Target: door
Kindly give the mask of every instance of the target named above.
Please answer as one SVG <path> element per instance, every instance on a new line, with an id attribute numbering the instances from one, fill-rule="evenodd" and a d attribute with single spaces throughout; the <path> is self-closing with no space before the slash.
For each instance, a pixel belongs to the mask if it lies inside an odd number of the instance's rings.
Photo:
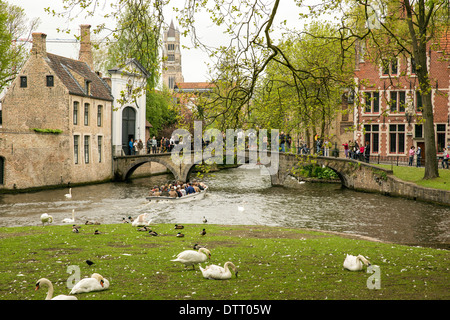
<path id="1" fill-rule="evenodd" d="M 128 144 L 131 138 L 135 138 L 136 113 L 136 112 L 132 107 L 127 107 L 123 109 L 122 116 L 122 147 L 125 154 L 129 155 L 131 154 L 131 150 L 129 148 L 129 144 Z"/>

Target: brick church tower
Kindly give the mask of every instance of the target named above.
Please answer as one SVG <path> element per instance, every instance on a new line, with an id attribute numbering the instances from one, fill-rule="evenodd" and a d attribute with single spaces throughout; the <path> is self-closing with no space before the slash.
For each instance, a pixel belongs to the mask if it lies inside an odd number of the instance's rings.
<path id="1" fill-rule="evenodd" d="M 181 57 L 180 44 L 180 33 L 178 29 L 175 29 L 174 24 L 172 20 L 168 29 L 164 32 L 163 41 L 163 48 L 162 53 L 163 57 L 162 74 L 163 84 L 170 89 L 174 89 L 176 83 L 184 82 L 184 79 L 182 73 Z"/>

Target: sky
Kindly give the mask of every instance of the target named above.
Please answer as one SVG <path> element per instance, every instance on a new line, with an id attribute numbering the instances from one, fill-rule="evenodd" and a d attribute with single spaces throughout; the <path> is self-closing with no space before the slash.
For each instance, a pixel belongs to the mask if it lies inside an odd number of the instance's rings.
<path id="1" fill-rule="evenodd" d="M 83 14 L 79 15 L 74 21 L 69 23 L 66 19 L 54 17 L 43 10 L 48 7 L 58 12 L 62 10 L 62 0 L 6 0 L 10 3 L 15 4 L 23 8 L 28 19 L 39 17 L 41 22 L 36 32 L 42 32 L 47 34 L 47 51 L 59 55 L 75 59 L 78 59 L 79 44 L 75 42 L 75 35 L 79 36 L 79 25 L 84 24 L 90 24 L 94 28 L 99 22 L 104 21 L 101 11 L 94 17 L 85 18 Z M 182 49 L 182 69 L 185 82 L 203 82 L 209 80 L 207 70 L 208 55 L 204 52 L 198 49 Z M 223 36 L 221 32 L 214 28 L 208 17 L 204 16 L 199 16 L 196 22 L 199 35 L 205 43 L 216 45 L 219 44 L 228 44 L 228 39 Z M 298 25 L 298 14 L 299 10 L 295 7 L 294 2 L 290 0 L 282 0 L 278 16 L 284 19 L 289 18 L 290 22 Z M 177 28 L 176 18 L 176 14 L 170 8 L 184 5 L 184 0 L 172 0 L 164 14 L 166 23 L 169 24 L 172 18 Z M 190 37 L 181 37 L 181 45 L 192 48 Z M 72 32 L 69 34 L 58 32 L 57 28 L 64 28 L 68 26 Z M 73 42 L 66 42 L 71 39 Z"/>

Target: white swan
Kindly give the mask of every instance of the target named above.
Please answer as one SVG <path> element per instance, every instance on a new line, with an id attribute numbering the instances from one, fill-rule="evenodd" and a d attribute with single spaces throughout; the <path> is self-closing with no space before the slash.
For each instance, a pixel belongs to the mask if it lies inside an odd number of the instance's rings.
<path id="1" fill-rule="evenodd" d="M 74 209 L 72 209 L 72 218 L 67 218 L 63 219 L 63 223 L 73 223 L 75 222 L 74 215 Z"/>
<path id="2" fill-rule="evenodd" d="M 72 188 L 69 188 L 69 193 L 64 195 L 66 196 L 64 197 L 68 198 L 72 198 L 72 193 L 71 192 Z"/>
<path id="3" fill-rule="evenodd" d="M 81 280 L 76 284 L 75 284 L 70 293 L 71 294 L 85 293 L 88 292 L 105 290 L 109 288 L 109 281 L 99 274 L 97 273 L 93 273 L 90 278 L 85 278 Z"/>
<path id="4" fill-rule="evenodd" d="M 363 265 L 370 266 L 370 263 L 364 256 L 360 255 L 356 256 L 350 255 L 347 254 L 343 264 L 344 268 L 351 271 L 359 271 L 363 269 Z"/>
<path id="5" fill-rule="evenodd" d="M 194 270 L 195 268 L 194 264 L 198 264 L 204 262 L 209 258 L 210 258 L 211 254 L 209 250 L 205 248 L 201 248 L 197 251 L 191 250 L 186 250 L 178 254 L 176 259 L 170 261 L 179 262 L 185 264 L 185 267 L 192 265 Z"/>
<path id="6" fill-rule="evenodd" d="M 147 214 L 141 214 L 132 222 L 132 226 L 135 227 L 141 227 L 150 225 L 150 221 L 146 221 Z"/>
<path id="7" fill-rule="evenodd" d="M 52 223 L 53 221 L 53 217 L 47 214 L 48 213 L 43 213 L 40 218 L 43 225 L 45 225 L 45 223 Z"/>
<path id="8" fill-rule="evenodd" d="M 50 280 L 49 280 L 45 278 L 42 278 L 37 281 L 35 291 L 37 291 L 40 287 L 42 285 L 46 285 L 48 286 L 48 290 L 47 295 L 45 300 L 78 300 L 77 298 L 73 296 L 63 295 L 59 295 L 55 297 L 52 298 L 54 290 L 53 286 Z"/>
<path id="9" fill-rule="evenodd" d="M 230 279 L 232 275 L 230 270 L 229 268 L 230 266 L 232 268 L 237 278 L 238 272 L 236 267 L 233 263 L 229 261 L 224 264 L 224 267 L 219 266 L 215 265 L 209 265 L 204 268 L 203 269 L 200 265 L 199 268 L 202 273 L 204 278 L 208 279 L 221 280 L 225 280 Z"/>

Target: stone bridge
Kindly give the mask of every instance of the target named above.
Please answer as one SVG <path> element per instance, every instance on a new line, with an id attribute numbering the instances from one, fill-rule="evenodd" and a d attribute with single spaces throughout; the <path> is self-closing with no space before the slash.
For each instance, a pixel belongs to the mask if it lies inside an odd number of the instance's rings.
<path id="1" fill-rule="evenodd" d="M 295 169 L 301 165 L 314 164 L 327 167 L 335 171 L 344 187 L 351 189 L 389 194 L 392 187 L 385 187 L 392 172 L 366 163 L 350 159 L 329 157 L 300 155 L 278 152 L 278 170 L 271 173 L 271 179 L 272 185 L 283 186 L 285 181 L 288 176 L 295 176 Z M 190 157 L 191 161 L 184 161 L 177 164 L 172 160 L 172 153 L 151 154 L 131 156 L 124 156 L 114 157 L 114 173 L 116 181 L 126 181 L 138 167 L 147 162 L 156 162 L 162 164 L 174 175 L 175 179 L 183 182 L 187 182 L 191 171 L 197 163 L 194 160 L 194 153 L 192 152 L 185 157 Z M 245 151 L 245 162 L 242 156 L 239 164 L 246 163 L 255 159 L 257 151 Z M 273 158 L 270 150 L 267 154 L 267 158 Z M 204 156 L 203 161 L 208 160 Z M 269 168 L 270 164 L 264 165 Z"/>

